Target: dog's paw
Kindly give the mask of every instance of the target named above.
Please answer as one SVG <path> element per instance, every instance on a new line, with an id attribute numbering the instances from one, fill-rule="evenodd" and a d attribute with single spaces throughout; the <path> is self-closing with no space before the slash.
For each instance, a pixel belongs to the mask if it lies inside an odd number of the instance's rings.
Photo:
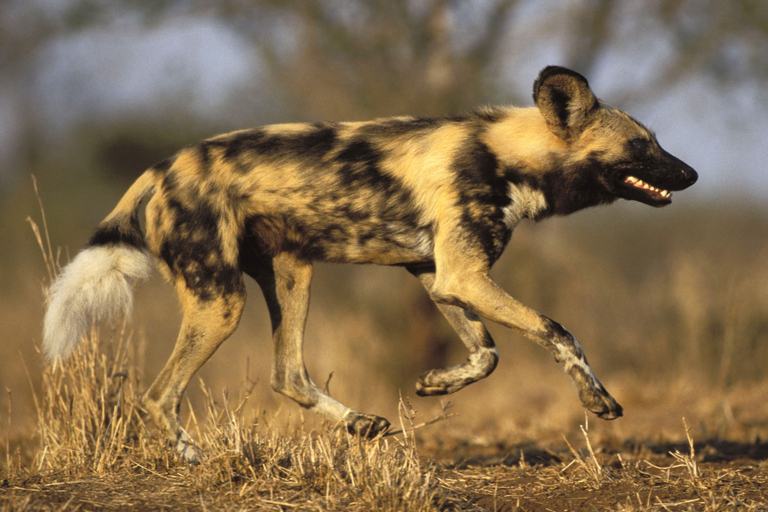
<path id="1" fill-rule="evenodd" d="M 585 400 L 582 400 L 586 408 L 600 418 L 606 420 L 612 420 L 623 416 L 623 408 L 613 397 L 608 394 L 597 392 L 595 392 Z"/>
<path id="2" fill-rule="evenodd" d="M 175 450 L 179 457 L 185 462 L 191 465 L 199 465 L 202 458 L 202 453 L 198 447 L 187 437 L 186 439 L 179 439 L 176 443 Z"/>
<path id="3" fill-rule="evenodd" d="M 346 428 L 349 433 L 370 439 L 387 432 L 390 427 L 390 423 L 387 419 L 373 415 L 358 413 L 355 412 L 348 415 L 344 420 Z"/>

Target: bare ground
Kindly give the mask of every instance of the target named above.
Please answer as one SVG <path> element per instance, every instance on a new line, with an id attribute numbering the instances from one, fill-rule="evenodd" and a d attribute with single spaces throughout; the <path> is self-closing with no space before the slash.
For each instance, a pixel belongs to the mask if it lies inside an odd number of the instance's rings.
<path id="1" fill-rule="evenodd" d="M 410 505 L 437 510 L 561 511 L 592 510 L 768 510 L 768 443 L 746 443 L 719 441 L 695 443 L 697 453 L 691 458 L 688 443 L 658 445 L 627 441 L 618 446 L 602 446 L 594 459 L 588 453 L 572 452 L 566 445 L 555 449 L 538 445 L 473 448 L 464 445 L 430 456 L 420 456 L 420 463 L 432 481 L 424 484 L 434 492 L 428 502 Z M 289 462 L 284 461 L 285 478 L 239 478 L 214 481 L 200 477 L 211 472 L 216 462 L 208 460 L 198 467 L 190 467 L 170 461 L 156 461 L 148 466 L 129 460 L 124 471 L 70 478 L 51 472 L 5 478 L 0 485 L 0 502 L 4 510 L 212 510 L 254 509 L 275 510 L 329 510 L 350 508 L 364 510 L 366 506 L 391 510 L 408 505 L 395 487 L 389 501 L 367 501 L 363 488 L 372 483 L 360 483 L 361 493 L 355 497 L 354 484 L 339 495 L 328 495 L 321 475 L 316 475 L 316 481 L 295 479 Z"/>

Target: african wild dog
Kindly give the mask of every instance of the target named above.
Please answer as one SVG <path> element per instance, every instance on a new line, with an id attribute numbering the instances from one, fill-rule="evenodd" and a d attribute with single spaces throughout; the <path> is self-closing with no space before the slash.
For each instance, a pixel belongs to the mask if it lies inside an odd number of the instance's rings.
<path id="1" fill-rule="evenodd" d="M 355 433 L 372 437 L 389 429 L 387 419 L 354 411 L 327 396 L 310 378 L 304 366 L 302 347 L 313 261 L 403 266 L 417 277 L 470 351 L 466 363 L 424 373 L 415 385 L 418 395 L 450 394 L 490 374 L 497 364 L 497 350 L 480 317 L 511 327 L 549 350 L 575 382 L 583 405 L 604 420 L 622 416 L 622 408 L 596 378 L 579 343 L 563 326 L 517 302 L 490 279 L 489 270 L 502 253 L 516 224 L 523 218 L 538 220 L 625 198 L 660 207 L 671 202 L 670 190 L 682 190 L 696 182 L 696 171 L 660 148 L 653 133 L 624 113 L 598 101 L 581 74 L 559 67 L 546 67 L 533 84 L 534 108 L 484 108 L 464 116 L 439 118 L 394 117 L 365 122 L 274 125 L 220 135 L 184 150 L 144 172 L 100 225 L 86 247 L 64 270 L 53 286 L 44 328 L 44 350 L 51 360 L 68 355 L 93 321 L 108 318 L 131 309 L 131 281 L 146 278 L 155 262 L 177 289 L 183 311 L 181 330 L 171 357 L 144 397 L 146 408 L 179 453 L 188 460 L 196 460 L 196 450 L 179 422 L 180 399 L 192 376 L 237 327 L 246 298 L 243 272 L 255 279 L 266 297 L 273 329 L 274 359 L 271 381 L 273 389 Z M 138 220 L 140 206 L 148 198 L 144 230 Z"/>

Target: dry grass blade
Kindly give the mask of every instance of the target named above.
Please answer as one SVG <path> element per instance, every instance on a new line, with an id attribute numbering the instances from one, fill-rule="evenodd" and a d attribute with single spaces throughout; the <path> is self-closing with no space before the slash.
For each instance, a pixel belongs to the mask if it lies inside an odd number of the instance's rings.
<path id="1" fill-rule="evenodd" d="M 8 425 L 6 435 L 6 468 L 11 468 L 11 443 L 10 438 L 12 415 L 12 401 L 11 390 L 8 388 L 6 388 L 6 392 L 8 397 Z"/>
<path id="2" fill-rule="evenodd" d="M 399 405 L 401 429 L 386 432 L 383 437 L 392 436 L 402 434 L 406 439 L 409 433 L 415 432 L 415 431 L 436 423 L 447 420 L 457 415 L 457 413 L 448 412 L 452 405 L 450 401 L 445 402 L 441 402 L 441 410 L 438 415 L 428 420 L 415 425 L 415 411 L 406 397 L 405 401 L 401 393 Z M 410 427 L 406 427 L 403 422 L 403 418 L 407 419 Z"/>
<path id="3" fill-rule="evenodd" d="M 585 472 L 593 484 L 600 485 L 603 481 L 604 477 L 604 473 L 602 465 L 598 460 L 593 449 L 588 433 L 588 422 L 586 422 L 587 427 L 580 425 L 581 431 L 585 440 L 589 455 L 585 457 L 571 445 L 564 434 L 563 438 L 574 458 L 574 462 L 578 464 Z M 562 471 L 565 471 L 572 463 L 564 467 Z"/>
<path id="4" fill-rule="evenodd" d="M 693 499 L 684 500 L 675 502 L 664 502 L 658 497 L 656 497 L 656 501 L 661 508 L 666 511 L 672 511 L 673 509 L 669 507 L 682 507 L 687 505 L 691 505 L 695 503 L 701 503 L 701 500 L 697 498 Z M 690 507 L 685 507 L 689 510 L 691 510 Z"/>
<path id="5" fill-rule="evenodd" d="M 30 224 L 36 239 L 39 248 L 42 254 L 44 263 L 47 271 L 49 283 L 52 283 L 60 270 L 56 257 L 54 257 L 53 250 L 50 239 L 46 215 L 42 200 L 40 196 L 36 179 L 33 174 L 32 178 L 35 195 L 37 199 L 40 211 L 43 228 L 42 232 L 32 218 L 28 216 L 26 220 Z"/>
<path id="6" fill-rule="evenodd" d="M 701 475 L 696 459 L 694 444 L 690 431 L 690 430 L 684 417 L 683 422 L 689 447 L 689 454 L 684 454 L 677 450 L 671 451 L 670 454 L 676 460 L 684 467 L 686 467 L 692 483 L 696 484 Z"/>

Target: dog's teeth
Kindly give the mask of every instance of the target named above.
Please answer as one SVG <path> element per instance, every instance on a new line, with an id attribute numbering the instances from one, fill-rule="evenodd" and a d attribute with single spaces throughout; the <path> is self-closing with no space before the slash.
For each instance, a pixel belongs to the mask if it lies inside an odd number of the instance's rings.
<path id="1" fill-rule="evenodd" d="M 666 199 L 671 198 L 671 193 L 667 190 L 661 189 L 651 185 L 639 179 L 634 176 L 627 176 L 624 178 L 624 182 L 638 188 L 657 194 Z"/>

